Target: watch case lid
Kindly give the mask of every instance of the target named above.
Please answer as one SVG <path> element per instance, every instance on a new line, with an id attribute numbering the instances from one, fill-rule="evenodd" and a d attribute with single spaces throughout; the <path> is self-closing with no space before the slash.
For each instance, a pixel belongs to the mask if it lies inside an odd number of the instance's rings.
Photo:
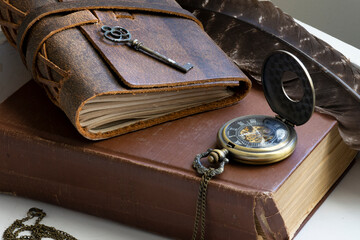
<path id="1" fill-rule="evenodd" d="M 285 51 L 276 51 L 265 60 L 262 70 L 262 82 L 265 96 L 269 105 L 273 111 L 279 115 L 280 117 L 294 125 L 302 125 L 308 121 L 314 111 L 315 103 L 315 93 L 313 83 L 309 73 L 304 65 L 297 57 L 290 53 Z M 300 86 L 304 89 L 296 89 L 303 92 L 302 98 L 298 100 L 294 100 L 288 96 L 285 90 L 283 80 L 284 74 L 289 72 L 295 74 L 300 81 Z"/>

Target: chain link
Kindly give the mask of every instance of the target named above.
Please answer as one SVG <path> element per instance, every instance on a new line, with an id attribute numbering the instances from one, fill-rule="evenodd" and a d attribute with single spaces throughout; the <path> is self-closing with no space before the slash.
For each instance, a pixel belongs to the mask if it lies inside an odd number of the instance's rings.
<path id="1" fill-rule="evenodd" d="M 56 240 L 78 240 L 66 232 L 58 230 L 53 227 L 47 226 L 39 223 L 46 215 L 46 214 L 43 210 L 35 208 L 31 208 L 28 212 L 26 217 L 22 219 L 16 221 L 8 228 L 7 228 L 3 234 L 3 240 L 16 240 L 20 239 L 29 240 L 40 240 L 44 238 L 48 238 Z M 37 217 L 34 225 L 26 225 L 25 222 L 35 217 Z M 26 232 L 30 232 L 30 235 L 19 235 L 24 232 Z"/>
<path id="2" fill-rule="evenodd" d="M 212 149 L 208 149 L 206 152 L 196 155 L 195 160 L 194 158 L 193 166 L 196 170 L 202 177 L 200 184 L 196 208 L 195 218 L 192 237 L 192 240 L 196 240 L 198 233 L 199 223 L 201 224 L 201 228 L 200 239 L 203 240 L 205 239 L 206 218 L 207 192 L 208 184 L 211 179 L 215 176 L 221 174 L 224 170 L 224 165 L 230 161 L 226 158 L 223 158 L 219 161 L 220 163 L 218 168 L 207 168 L 203 166 L 200 159 L 209 156 L 213 151 Z"/>

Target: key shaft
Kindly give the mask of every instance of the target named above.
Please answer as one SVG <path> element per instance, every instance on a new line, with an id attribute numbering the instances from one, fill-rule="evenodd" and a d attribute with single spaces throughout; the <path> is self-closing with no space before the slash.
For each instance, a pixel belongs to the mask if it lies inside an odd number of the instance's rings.
<path id="1" fill-rule="evenodd" d="M 183 65 L 181 65 L 175 61 L 152 49 L 143 45 L 144 44 L 137 39 L 135 39 L 130 41 L 130 44 L 135 50 L 140 51 L 158 60 L 163 62 L 168 65 L 173 67 L 185 73 L 192 69 L 193 67 L 194 66 L 190 63 L 187 63 Z"/>

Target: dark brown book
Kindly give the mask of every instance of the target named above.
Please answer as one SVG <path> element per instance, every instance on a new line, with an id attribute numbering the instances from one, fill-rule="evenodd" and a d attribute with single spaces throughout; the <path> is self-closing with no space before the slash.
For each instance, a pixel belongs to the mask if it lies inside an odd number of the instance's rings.
<path id="1" fill-rule="evenodd" d="M 233 118 L 249 114 L 262 114 L 273 115 L 259 87 L 255 86 L 247 97 L 234 106 L 199 114 L 162 124 L 107 140 L 95 142 L 84 139 L 73 127 L 64 114 L 51 103 L 41 89 L 34 82 L 30 82 L 0 105 L 0 191 L 15 195 L 39 200 L 110 219 L 173 238 L 184 239 L 191 239 L 200 178 L 191 166 L 195 155 L 215 146 L 217 131 L 224 123 Z M 225 166 L 225 172 L 211 180 L 208 190 L 207 226 L 206 239 L 285 239 L 293 237 L 312 211 L 347 168 L 355 155 L 355 151 L 349 149 L 343 142 L 338 133 L 335 121 L 316 113 L 307 124 L 296 128 L 298 135 L 298 143 L 294 153 L 287 159 L 279 163 L 263 166 L 250 166 L 232 162 Z"/>
<path id="2" fill-rule="evenodd" d="M 189 12 L 183 9 L 173 0 L 106 0 L 69 1 L 39 0 L 35 1 L 25 0 L 0 0 L 0 24 L 9 42 L 16 46 L 23 60 L 33 77 L 45 90 L 50 99 L 61 108 L 76 128 L 84 137 L 95 140 L 112 137 L 197 113 L 231 105 L 242 99 L 250 89 L 251 83 L 247 77 L 204 31 L 200 22 Z M 187 71 L 178 71 L 181 66 Z M 168 64 L 164 64 L 165 58 Z"/>

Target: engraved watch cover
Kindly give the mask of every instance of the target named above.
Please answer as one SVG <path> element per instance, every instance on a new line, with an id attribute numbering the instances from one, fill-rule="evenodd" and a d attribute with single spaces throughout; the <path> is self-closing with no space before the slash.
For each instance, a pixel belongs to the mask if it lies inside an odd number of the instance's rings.
<path id="1" fill-rule="evenodd" d="M 314 87 L 310 76 L 303 64 L 292 54 L 285 51 L 277 51 L 271 55 L 265 60 L 263 68 L 262 79 L 265 96 L 272 110 L 279 115 L 277 118 L 260 115 L 253 115 L 240 117 L 229 121 L 219 130 L 218 137 L 218 141 L 221 146 L 229 151 L 231 158 L 237 161 L 250 164 L 265 164 L 277 162 L 286 158 L 292 154 L 295 148 L 297 141 L 297 136 L 293 126 L 303 124 L 308 121 L 314 111 L 315 99 Z M 295 79 L 299 79 L 304 93 L 301 99 L 294 100 L 288 96 L 284 88 L 283 81 L 283 77 L 286 72 L 291 72 L 296 74 Z"/>

